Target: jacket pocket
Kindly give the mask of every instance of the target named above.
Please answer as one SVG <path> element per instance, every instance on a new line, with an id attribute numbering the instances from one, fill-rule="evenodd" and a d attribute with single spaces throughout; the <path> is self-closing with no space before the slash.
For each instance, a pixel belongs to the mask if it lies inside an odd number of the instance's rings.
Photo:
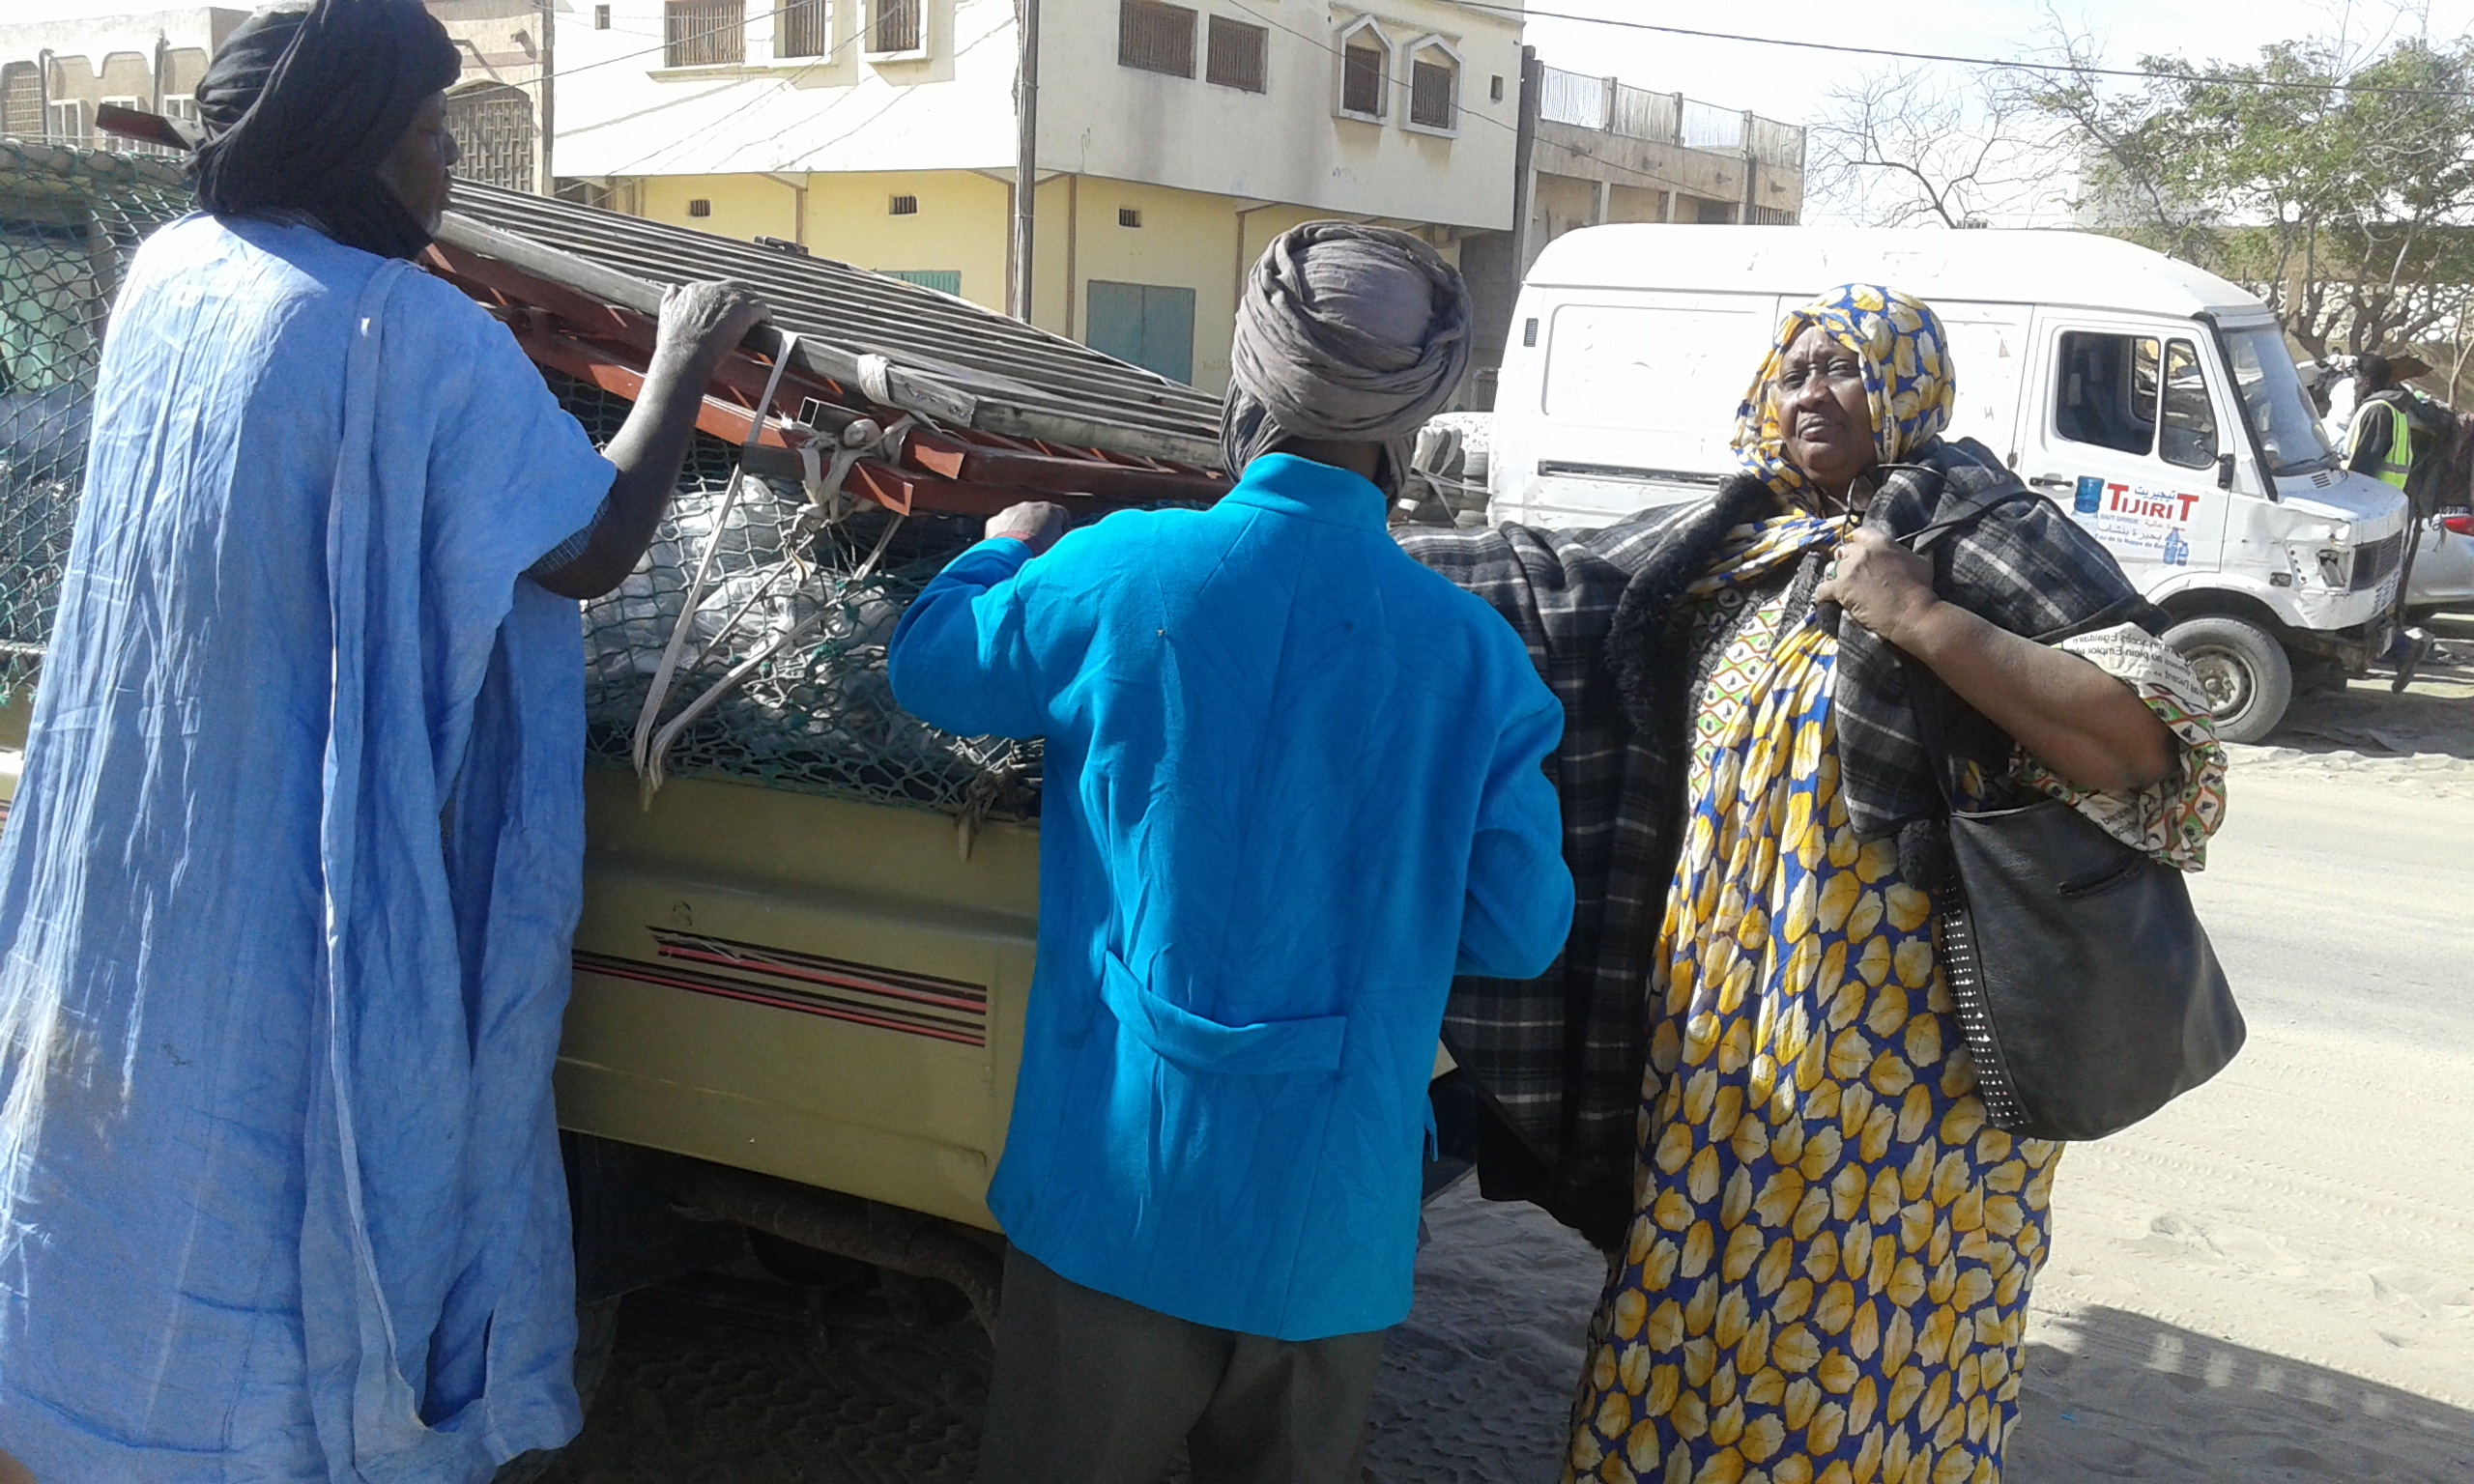
<path id="1" fill-rule="evenodd" d="M 1231 1026 L 1197 1015 L 1156 994 L 1112 952 L 1103 956 L 1101 999 L 1124 1029 L 1165 1059 L 1194 1070 L 1241 1076 L 1334 1072 L 1339 1068 L 1348 1017 L 1339 1015 L 1264 1021 Z"/>

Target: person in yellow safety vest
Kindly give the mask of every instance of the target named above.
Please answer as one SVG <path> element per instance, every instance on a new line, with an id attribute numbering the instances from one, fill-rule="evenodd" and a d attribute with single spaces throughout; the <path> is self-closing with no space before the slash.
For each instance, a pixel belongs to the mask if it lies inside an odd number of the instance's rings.
<path id="1" fill-rule="evenodd" d="M 2408 484 L 2414 459 L 2409 409 L 2412 392 L 2395 385 L 2390 360 L 2377 355 L 2364 355 L 2356 363 L 2358 405 L 2349 432 L 2346 464 L 2349 470 L 2373 475 L 2402 492 Z M 2400 626 L 2382 659 L 2393 667 L 2392 691 L 2401 693 L 2411 682 L 2421 663 L 2436 645 L 2433 637 L 2423 629 Z"/>
<path id="2" fill-rule="evenodd" d="M 2350 470 L 2371 474 L 2402 491 L 2406 487 L 2412 467 L 2413 451 L 2407 409 L 2408 391 L 2394 385 L 2390 361 L 2378 355 L 2364 355 L 2357 363 L 2358 403 L 2348 437 L 2346 465 Z"/>

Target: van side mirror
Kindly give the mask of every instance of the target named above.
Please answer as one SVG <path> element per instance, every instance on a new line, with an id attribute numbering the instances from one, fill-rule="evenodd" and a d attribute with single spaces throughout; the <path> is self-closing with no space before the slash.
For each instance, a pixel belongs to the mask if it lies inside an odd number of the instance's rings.
<path id="1" fill-rule="evenodd" d="M 2235 466 L 2235 456 L 2230 452 L 2219 454 L 2216 463 L 2216 483 L 2220 489 L 2229 490 L 2232 488 Z"/>

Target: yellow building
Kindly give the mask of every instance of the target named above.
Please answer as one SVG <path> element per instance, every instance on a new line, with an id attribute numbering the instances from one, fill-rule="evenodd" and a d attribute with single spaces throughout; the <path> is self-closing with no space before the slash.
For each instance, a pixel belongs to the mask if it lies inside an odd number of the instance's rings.
<path id="1" fill-rule="evenodd" d="M 1391 0 L 1372 13 L 1309 0 L 1041 0 L 1032 321 L 1209 390 L 1223 386 L 1240 275 L 1274 236 L 1300 221 L 1338 215 L 1415 230 L 1454 260 L 1464 239 L 1510 230 L 1521 58 L 1518 17 L 1432 0 Z M 997 309 L 1011 309 L 1019 32 L 1011 0 L 612 0 L 561 13 L 557 174 L 614 209 L 741 239 L 766 239 L 921 282 Z"/>

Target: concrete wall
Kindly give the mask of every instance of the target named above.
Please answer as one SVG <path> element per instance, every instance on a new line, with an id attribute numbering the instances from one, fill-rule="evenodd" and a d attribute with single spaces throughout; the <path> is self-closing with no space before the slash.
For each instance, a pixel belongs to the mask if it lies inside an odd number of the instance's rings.
<path id="1" fill-rule="evenodd" d="M 1011 196 L 1008 181 L 972 171 L 642 178 L 612 204 L 634 214 L 742 241 L 762 235 L 802 242 L 817 255 L 881 271 L 919 270 L 959 271 L 963 298 L 1002 312 L 1008 302 Z M 1225 386 L 1235 305 L 1244 273 L 1280 232 L 1329 214 L 1297 205 L 1256 203 L 1135 182 L 1057 175 L 1042 181 L 1038 199 L 1033 324 L 1080 340 L 1089 333 L 1088 286 L 1092 279 L 1192 289 L 1195 304 L 1194 384 L 1215 393 Z M 1427 228 L 1447 260 L 1457 261 L 1460 248 L 1449 231 Z M 897 193 L 915 197 L 918 213 L 895 217 L 886 208 Z M 711 207 L 706 216 L 689 216 L 688 204 L 701 198 Z M 803 218 L 793 184 L 807 186 Z M 1136 213 L 1140 226 L 1123 225 L 1123 211 Z"/>
<path id="2" fill-rule="evenodd" d="M 1294 203 L 1326 212 L 1490 229 L 1508 229 L 1519 74 L 1519 21 L 1435 0 L 1381 0 L 1364 12 L 1316 0 L 1251 0 L 1247 11 L 1197 3 L 1195 77 L 1177 77 L 1122 66 L 1117 61 L 1118 6 L 1111 0 L 1049 0 L 1042 11 L 1040 161 L 1042 168 L 1156 184 L 1244 199 Z M 1338 27 L 1371 14 L 1391 45 L 1393 87 L 1388 119 L 1376 124 L 1337 116 Z M 1461 56 L 1457 134 L 1447 138 L 1409 129 L 1406 83 L 1413 45 L 1438 35 Z M 1204 78 L 1210 14 L 1249 24 L 1269 22 L 1263 94 L 1214 85 Z M 1491 100 L 1491 81 L 1503 78 L 1504 99 Z"/>
<path id="3" fill-rule="evenodd" d="M 962 297 L 1001 311 L 1007 306 L 1010 197 L 1009 183 L 969 172 L 950 171 L 644 178 L 634 186 L 634 200 L 624 203 L 637 215 L 743 241 L 763 235 L 804 243 L 814 254 L 879 271 L 916 270 L 960 271 Z M 888 207 L 896 195 L 911 195 L 919 206 L 914 214 L 893 215 Z M 708 201 L 711 214 L 699 218 L 688 214 L 691 200 Z"/>
<path id="4" fill-rule="evenodd" d="M 1038 197 L 1033 324 L 1079 340 L 1089 333 L 1088 285 L 1093 279 L 1193 289 L 1195 299 L 1193 384 L 1208 391 L 1219 392 L 1226 385 L 1235 305 L 1243 275 L 1276 236 L 1293 226 L 1330 214 L 1309 207 L 1252 202 L 1213 194 L 1095 177 L 1058 176 L 1043 181 Z M 1118 213 L 1128 208 L 1140 214 L 1140 227 L 1122 226 Z M 1444 247 L 1447 258 L 1456 256 L 1456 246 Z"/>
<path id="5" fill-rule="evenodd" d="M 1740 206 L 1745 200 L 1746 168 L 1752 170 L 1753 206 L 1799 214 L 1803 197 L 1801 173 L 1798 168 L 1746 159 L 1741 154 L 1691 148 L 1540 120 L 1532 165 L 1539 171 L 1581 179 L 1608 181 L 1620 187 L 1676 191 L 1685 196 Z M 1676 220 L 1692 220 L 1692 212 L 1679 208 Z"/>

